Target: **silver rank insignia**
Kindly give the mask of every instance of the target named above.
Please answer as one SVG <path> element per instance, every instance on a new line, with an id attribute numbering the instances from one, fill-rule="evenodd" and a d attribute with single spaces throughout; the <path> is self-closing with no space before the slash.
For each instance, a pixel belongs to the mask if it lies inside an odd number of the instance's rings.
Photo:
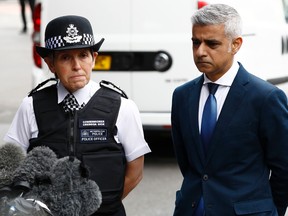
<path id="1" fill-rule="evenodd" d="M 67 32 L 66 30 L 67 36 L 63 38 L 67 43 L 77 43 L 81 41 L 82 37 L 81 35 L 78 35 L 78 31 L 76 27 L 75 28 L 74 24 L 70 24 L 68 28 L 67 26 Z"/>

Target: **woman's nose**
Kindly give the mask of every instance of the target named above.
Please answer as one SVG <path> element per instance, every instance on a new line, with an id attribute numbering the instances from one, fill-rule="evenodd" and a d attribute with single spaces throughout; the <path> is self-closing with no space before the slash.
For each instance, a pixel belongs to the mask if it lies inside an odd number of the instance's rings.
<path id="1" fill-rule="evenodd" d="M 73 69 L 78 70 L 81 68 L 80 64 L 80 60 L 76 57 L 74 57 L 73 60 Z"/>

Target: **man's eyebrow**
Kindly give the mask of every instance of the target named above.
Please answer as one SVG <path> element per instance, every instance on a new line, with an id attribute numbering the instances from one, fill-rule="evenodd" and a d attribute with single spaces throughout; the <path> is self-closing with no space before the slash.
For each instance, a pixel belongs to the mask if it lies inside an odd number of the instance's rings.
<path id="1" fill-rule="evenodd" d="M 203 41 L 208 42 L 209 42 L 212 43 L 210 42 L 216 43 L 220 43 L 220 41 L 216 39 L 206 39 Z"/>
<path id="2" fill-rule="evenodd" d="M 220 43 L 222 42 L 216 39 L 204 39 L 203 41 L 206 43 Z M 193 38 L 192 36 L 191 40 L 194 41 L 201 41 L 201 40 L 197 38 Z"/>
<path id="3" fill-rule="evenodd" d="M 201 41 L 199 39 L 195 38 L 192 37 L 191 40 L 194 41 Z"/>

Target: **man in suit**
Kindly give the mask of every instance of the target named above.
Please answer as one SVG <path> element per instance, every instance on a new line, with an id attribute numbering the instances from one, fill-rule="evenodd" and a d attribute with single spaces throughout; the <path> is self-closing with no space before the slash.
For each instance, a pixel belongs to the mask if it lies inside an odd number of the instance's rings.
<path id="1" fill-rule="evenodd" d="M 288 111 L 286 94 L 276 87 L 247 72 L 242 65 L 234 60 L 235 55 L 242 45 L 241 30 L 241 18 L 235 9 L 229 6 L 221 4 L 211 4 L 197 11 L 192 18 L 192 36 L 194 61 L 199 71 L 203 73 L 201 76 L 175 89 L 173 94 L 171 119 L 173 141 L 176 157 L 183 176 L 183 182 L 181 188 L 176 194 L 176 198 L 174 216 L 232 216 L 236 215 L 271 216 L 284 216 L 288 201 Z M 216 86 L 216 92 L 209 93 L 208 86 Z M 210 105 L 205 105 L 208 100 Z"/>

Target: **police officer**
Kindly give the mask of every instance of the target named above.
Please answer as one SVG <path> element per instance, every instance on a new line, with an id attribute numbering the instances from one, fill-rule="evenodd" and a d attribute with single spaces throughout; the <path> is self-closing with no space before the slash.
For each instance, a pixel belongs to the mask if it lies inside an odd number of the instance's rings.
<path id="1" fill-rule="evenodd" d="M 125 93 L 108 82 L 100 82 L 100 84 L 90 80 L 91 72 L 104 38 L 95 44 L 91 23 L 84 17 L 68 15 L 56 18 L 48 23 L 45 33 L 45 47 L 36 47 L 36 51 L 44 60 L 50 70 L 56 76 L 57 83 L 41 89 L 36 88 L 24 99 L 15 116 L 8 132 L 3 139 L 7 142 L 16 143 L 22 146 L 25 150 L 30 151 L 33 147 L 44 145 L 49 147 L 60 157 L 75 156 L 90 168 L 90 177 L 99 185 L 103 199 L 100 209 L 93 215 L 125 216 L 125 211 L 121 200 L 131 191 L 135 188 L 142 178 L 144 159 L 144 154 L 149 153 L 150 149 L 144 138 L 142 126 L 138 109 L 134 102 L 126 97 Z"/>

